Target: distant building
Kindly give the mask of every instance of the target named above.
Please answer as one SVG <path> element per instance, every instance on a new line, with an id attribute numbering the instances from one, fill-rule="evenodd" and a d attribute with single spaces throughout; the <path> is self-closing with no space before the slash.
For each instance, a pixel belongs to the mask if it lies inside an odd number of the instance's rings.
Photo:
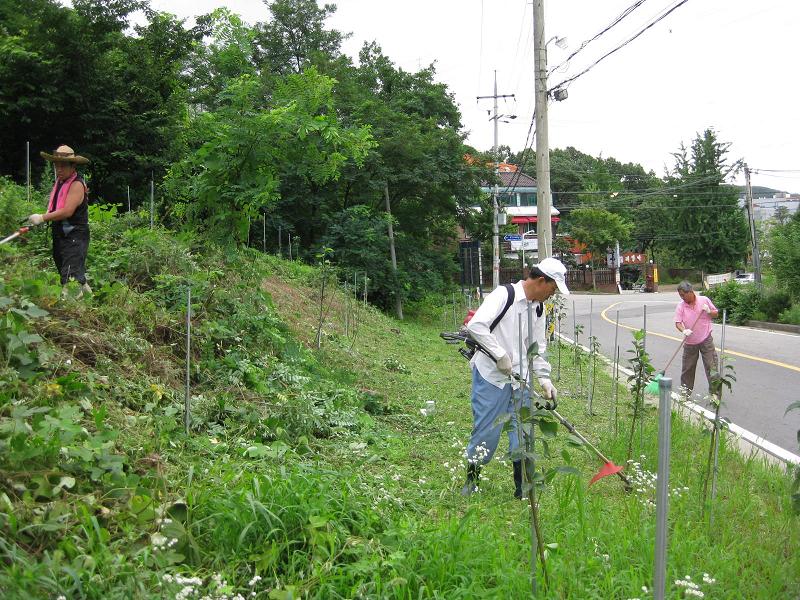
<path id="1" fill-rule="evenodd" d="M 754 219 L 758 222 L 770 221 L 774 219 L 776 210 L 779 206 L 785 206 L 788 210 L 790 216 L 800 209 L 800 194 L 781 193 L 773 194 L 771 197 L 759 197 L 753 199 Z M 744 196 L 740 196 L 740 204 L 746 207 L 746 201 Z"/>
<path id="2" fill-rule="evenodd" d="M 538 253 L 537 229 L 538 225 L 537 204 L 537 185 L 536 180 L 519 170 L 517 165 L 502 162 L 498 166 L 498 173 L 500 181 L 498 185 L 498 205 L 507 215 L 507 222 L 517 226 L 516 233 L 520 236 L 519 240 L 504 241 L 502 247 L 504 254 L 512 256 L 524 249 L 525 253 L 535 257 Z M 560 213 L 557 208 L 551 206 L 551 229 L 553 238 L 555 238 Z M 483 182 L 480 189 L 487 194 L 492 194 L 495 187 L 487 182 Z"/>
<path id="3" fill-rule="evenodd" d="M 780 206 L 785 206 L 788 210 L 789 216 L 798 211 L 798 207 L 800 207 L 800 194 L 790 194 L 776 194 L 771 198 L 762 198 L 754 199 L 754 217 L 756 221 L 765 221 L 774 219 L 776 210 Z"/>

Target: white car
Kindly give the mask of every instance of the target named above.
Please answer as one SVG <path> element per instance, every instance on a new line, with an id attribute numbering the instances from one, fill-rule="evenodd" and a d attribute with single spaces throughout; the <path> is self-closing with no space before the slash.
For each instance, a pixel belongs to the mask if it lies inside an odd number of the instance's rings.
<path id="1" fill-rule="evenodd" d="M 755 283 L 755 277 L 754 273 L 741 273 L 736 275 L 733 280 L 742 285 L 751 284 Z"/>

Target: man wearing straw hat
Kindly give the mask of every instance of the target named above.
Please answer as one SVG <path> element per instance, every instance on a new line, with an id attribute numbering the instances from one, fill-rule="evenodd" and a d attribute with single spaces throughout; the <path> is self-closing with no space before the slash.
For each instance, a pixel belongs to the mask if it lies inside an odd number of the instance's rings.
<path id="1" fill-rule="evenodd" d="M 61 284 L 65 287 L 62 295 L 66 295 L 66 285 L 71 277 L 81 284 L 79 296 L 92 291 L 86 280 L 85 263 L 89 245 L 88 202 L 87 189 L 84 180 L 76 171 L 76 165 L 89 163 L 88 159 L 75 153 L 71 147 L 62 144 L 51 154 L 40 152 L 41 156 L 55 165 L 56 181 L 51 192 L 46 213 L 40 214 L 33 214 L 28 217 L 29 224 L 39 225 L 45 222 L 51 222 L 53 245 L 53 258 L 60 275 Z"/>

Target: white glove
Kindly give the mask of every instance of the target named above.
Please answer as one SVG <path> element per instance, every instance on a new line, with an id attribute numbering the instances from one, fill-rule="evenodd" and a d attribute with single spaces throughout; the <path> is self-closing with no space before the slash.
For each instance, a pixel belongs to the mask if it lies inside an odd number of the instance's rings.
<path id="1" fill-rule="evenodd" d="M 40 225 L 44 222 L 44 219 L 42 214 L 32 214 L 28 217 L 28 221 L 30 224 L 35 226 Z"/>
<path id="2" fill-rule="evenodd" d="M 510 377 L 512 373 L 512 363 L 509 355 L 506 352 L 501 358 L 497 360 L 497 367 L 500 372 L 504 375 Z"/>
<path id="3" fill-rule="evenodd" d="M 711 308 L 709 304 L 705 303 L 702 308 L 702 310 L 708 314 L 710 314 L 711 310 Z"/>
<path id="4" fill-rule="evenodd" d="M 687 328 L 685 328 L 682 333 L 683 333 L 684 337 L 688 337 L 692 334 L 692 330 Z"/>
<path id="5" fill-rule="evenodd" d="M 553 385 L 551 380 L 546 378 L 541 378 L 538 380 L 543 392 L 543 397 L 548 401 L 542 406 L 536 403 L 536 408 L 544 408 L 548 410 L 554 410 L 557 406 L 557 390 Z"/>

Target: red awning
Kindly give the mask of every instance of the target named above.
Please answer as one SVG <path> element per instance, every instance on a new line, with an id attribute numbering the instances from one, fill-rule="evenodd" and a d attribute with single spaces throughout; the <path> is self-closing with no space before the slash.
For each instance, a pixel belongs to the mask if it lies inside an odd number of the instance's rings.
<path id="1" fill-rule="evenodd" d="M 536 216 L 513 216 L 511 220 L 511 224 L 534 223 L 538 220 Z M 560 218 L 556 216 L 551 216 L 551 222 L 559 222 Z"/>

